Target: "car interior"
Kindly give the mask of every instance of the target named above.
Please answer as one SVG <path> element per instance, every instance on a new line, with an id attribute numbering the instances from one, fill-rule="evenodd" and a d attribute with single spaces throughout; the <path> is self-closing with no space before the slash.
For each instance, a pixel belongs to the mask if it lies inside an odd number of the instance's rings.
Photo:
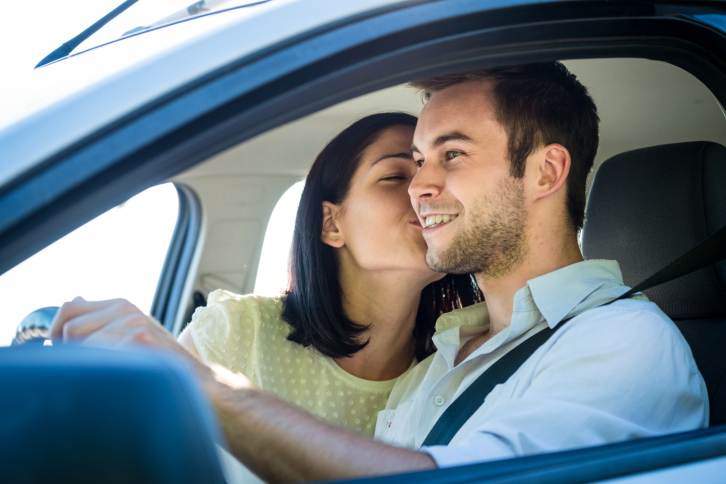
<path id="1" fill-rule="evenodd" d="M 585 259 L 605 258 L 619 260 L 626 284 L 632 286 L 663 267 L 726 224 L 726 147 L 726 119 L 722 106 L 704 84 L 687 71 L 665 62 L 640 58 L 567 59 L 564 64 L 589 88 L 601 116 L 600 147 L 588 185 L 589 195 L 585 226 L 580 239 Z M 348 100 L 275 128 L 232 147 L 171 178 L 180 191 L 183 207 L 162 278 L 182 277 L 178 298 L 180 310 L 161 321 L 178 336 L 196 306 L 203 305 L 209 292 L 221 288 L 245 295 L 253 291 L 268 221 L 280 197 L 294 184 L 302 179 L 318 152 L 337 132 L 360 117 L 380 111 L 403 111 L 418 115 L 423 103 L 419 94 L 405 85 L 397 85 Z M 690 345 L 708 387 L 712 425 L 726 424 L 726 360 L 720 351 L 726 338 L 726 260 L 716 265 L 647 291 L 646 295 L 663 309 L 678 325 Z M 491 466 L 493 476 L 507 471 L 506 462 Z M 159 293 L 155 305 L 162 306 Z M 539 466 L 536 458 L 528 461 Z"/>
<path id="2" fill-rule="evenodd" d="M 588 87 L 597 104 L 601 120 L 600 147 L 588 185 L 589 195 L 585 227 L 580 238 L 585 259 L 614 259 L 620 262 L 626 284 L 632 287 L 664 267 L 726 224 L 726 200 L 723 196 L 726 175 L 726 118 L 718 101 L 700 81 L 684 70 L 664 62 L 634 58 L 568 60 L 563 63 Z M 220 287 L 238 293 L 252 293 L 267 221 L 280 196 L 294 183 L 302 179 L 321 147 L 344 127 L 365 114 L 383 111 L 402 111 L 418 114 L 423 104 L 420 94 L 403 84 L 346 101 L 277 128 L 227 150 L 172 179 L 194 191 L 201 202 L 205 227 L 200 231 L 203 249 L 186 282 L 195 296 L 185 298 L 193 302 L 175 326 L 178 332 L 188 320 L 194 305 L 204 304 L 207 293 Z M 691 346 L 710 393 L 712 426 L 726 422 L 726 361 L 719 352 L 726 335 L 723 315 L 726 311 L 726 261 L 716 265 L 646 291 L 648 297 L 659 305 L 678 325 Z"/>
<path id="3" fill-rule="evenodd" d="M 262 244 L 270 214 L 285 190 L 303 178 L 321 148 L 340 130 L 357 119 L 371 113 L 385 111 L 403 111 L 418 115 L 423 105 L 420 95 L 403 84 L 349 100 L 274 129 L 225 151 L 173 178 L 173 182 L 190 188 L 200 198 L 205 228 L 200 232 L 201 247 L 198 264 L 189 274 L 193 291 L 205 296 L 217 287 L 244 294 L 253 291 Z M 602 162 L 615 155 L 635 149 L 680 142 L 703 141 L 726 144 L 726 120 L 718 102 L 703 84 L 684 70 L 664 62 L 625 58 L 564 61 L 566 65 L 590 90 L 598 106 L 601 122 L 600 146 L 593 175 Z"/>
<path id="4" fill-rule="evenodd" d="M 726 147 L 713 142 L 695 141 L 691 142 L 656 146 L 621 153 L 610 159 L 600 167 L 591 190 L 582 240 L 583 255 L 588 259 L 614 259 L 620 262 L 625 283 L 631 286 L 645 279 L 726 225 L 726 200 L 723 195 L 723 187 L 726 182 Z M 726 375 L 726 365 L 721 348 L 726 336 L 726 319 L 722 316 L 726 310 L 726 261 L 718 263 L 645 291 L 648 296 L 676 323 L 688 342 L 707 386 L 710 403 L 710 426 L 726 424 L 726 390 L 723 385 Z"/>

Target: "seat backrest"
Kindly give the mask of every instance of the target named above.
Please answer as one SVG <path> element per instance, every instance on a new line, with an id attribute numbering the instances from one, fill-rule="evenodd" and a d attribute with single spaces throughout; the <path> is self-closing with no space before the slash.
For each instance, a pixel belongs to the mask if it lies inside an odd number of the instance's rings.
<path id="1" fill-rule="evenodd" d="M 0 348 L 0 465 L 3 482 L 49 483 L 53 482 L 224 483 L 215 443 L 221 438 L 215 418 L 192 378 L 190 369 L 167 356 L 148 351 L 118 351 L 68 347 L 23 347 Z"/>
<path id="2" fill-rule="evenodd" d="M 726 147 L 710 142 L 690 142 L 658 146 L 630 151 L 611 158 L 602 164 L 596 174 L 589 197 L 582 237 L 583 256 L 587 259 L 614 259 L 620 263 L 625 284 L 632 287 L 656 272 L 726 225 Z M 646 295 L 676 322 L 689 343 L 708 388 L 711 410 L 711 425 L 726 423 L 726 307 L 726 260 L 688 275 L 645 291 Z"/>

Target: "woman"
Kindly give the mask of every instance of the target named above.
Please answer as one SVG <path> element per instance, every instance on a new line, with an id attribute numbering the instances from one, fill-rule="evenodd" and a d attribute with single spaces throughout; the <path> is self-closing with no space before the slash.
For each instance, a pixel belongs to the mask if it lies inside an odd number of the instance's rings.
<path id="1" fill-rule="evenodd" d="M 373 435 L 377 413 L 383 409 L 396 379 L 433 351 L 431 339 L 436 318 L 442 313 L 481 300 L 471 276 L 449 276 L 431 271 L 425 264 L 426 247 L 418 219 L 410 203 L 408 187 L 417 170 L 409 151 L 417 118 L 403 113 L 380 113 L 358 120 L 333 139 L 318 156 L 307 177 L 295 224 L 288 289 L 281 297 L 241 296 L 220 290 L 210 293 L 207 307 L 197 309 L 179 341 L 205 362 L 216 363 L 246 375 L 255 384 L 337 426 Z"/>

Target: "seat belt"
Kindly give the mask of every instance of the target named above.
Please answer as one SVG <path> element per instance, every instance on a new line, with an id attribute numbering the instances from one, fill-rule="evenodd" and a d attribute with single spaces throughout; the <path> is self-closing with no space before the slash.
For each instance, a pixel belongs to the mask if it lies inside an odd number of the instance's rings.
<path id="1" fill-rule="evenodd" d="M 496 385 L 506 382 L 528 358 L 560 328 L 575 316 L 562 321 L 553 329 L 548 327 L 524 341 L 498 360 L 472 383 L 446 410 L 437 421 L 421 446 L 448 445 L 457 432 L 483 403 L 486 397 Z M 625 299 L 634 294 L 691 273 L 720 261 L 726 258 L 726 226 L 702 242 L 693 249 L 633 288 L 613 299 L 590 309 L 608 305 L 618 300 Z"/>

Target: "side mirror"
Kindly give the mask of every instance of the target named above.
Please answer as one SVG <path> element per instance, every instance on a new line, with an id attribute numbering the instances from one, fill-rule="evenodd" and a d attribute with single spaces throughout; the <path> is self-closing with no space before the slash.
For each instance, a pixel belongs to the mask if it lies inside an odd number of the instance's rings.
<path id="1" fill-rule="evenodd" d="M 46 340 L 50 339 L 50 329 L 51 323 L 59 307 L 44 307 L 36 310 L 27 315 L 20 323 L 16 331 L 16 334 L 10 346 L 25 345 L 42 346 Z"/>

